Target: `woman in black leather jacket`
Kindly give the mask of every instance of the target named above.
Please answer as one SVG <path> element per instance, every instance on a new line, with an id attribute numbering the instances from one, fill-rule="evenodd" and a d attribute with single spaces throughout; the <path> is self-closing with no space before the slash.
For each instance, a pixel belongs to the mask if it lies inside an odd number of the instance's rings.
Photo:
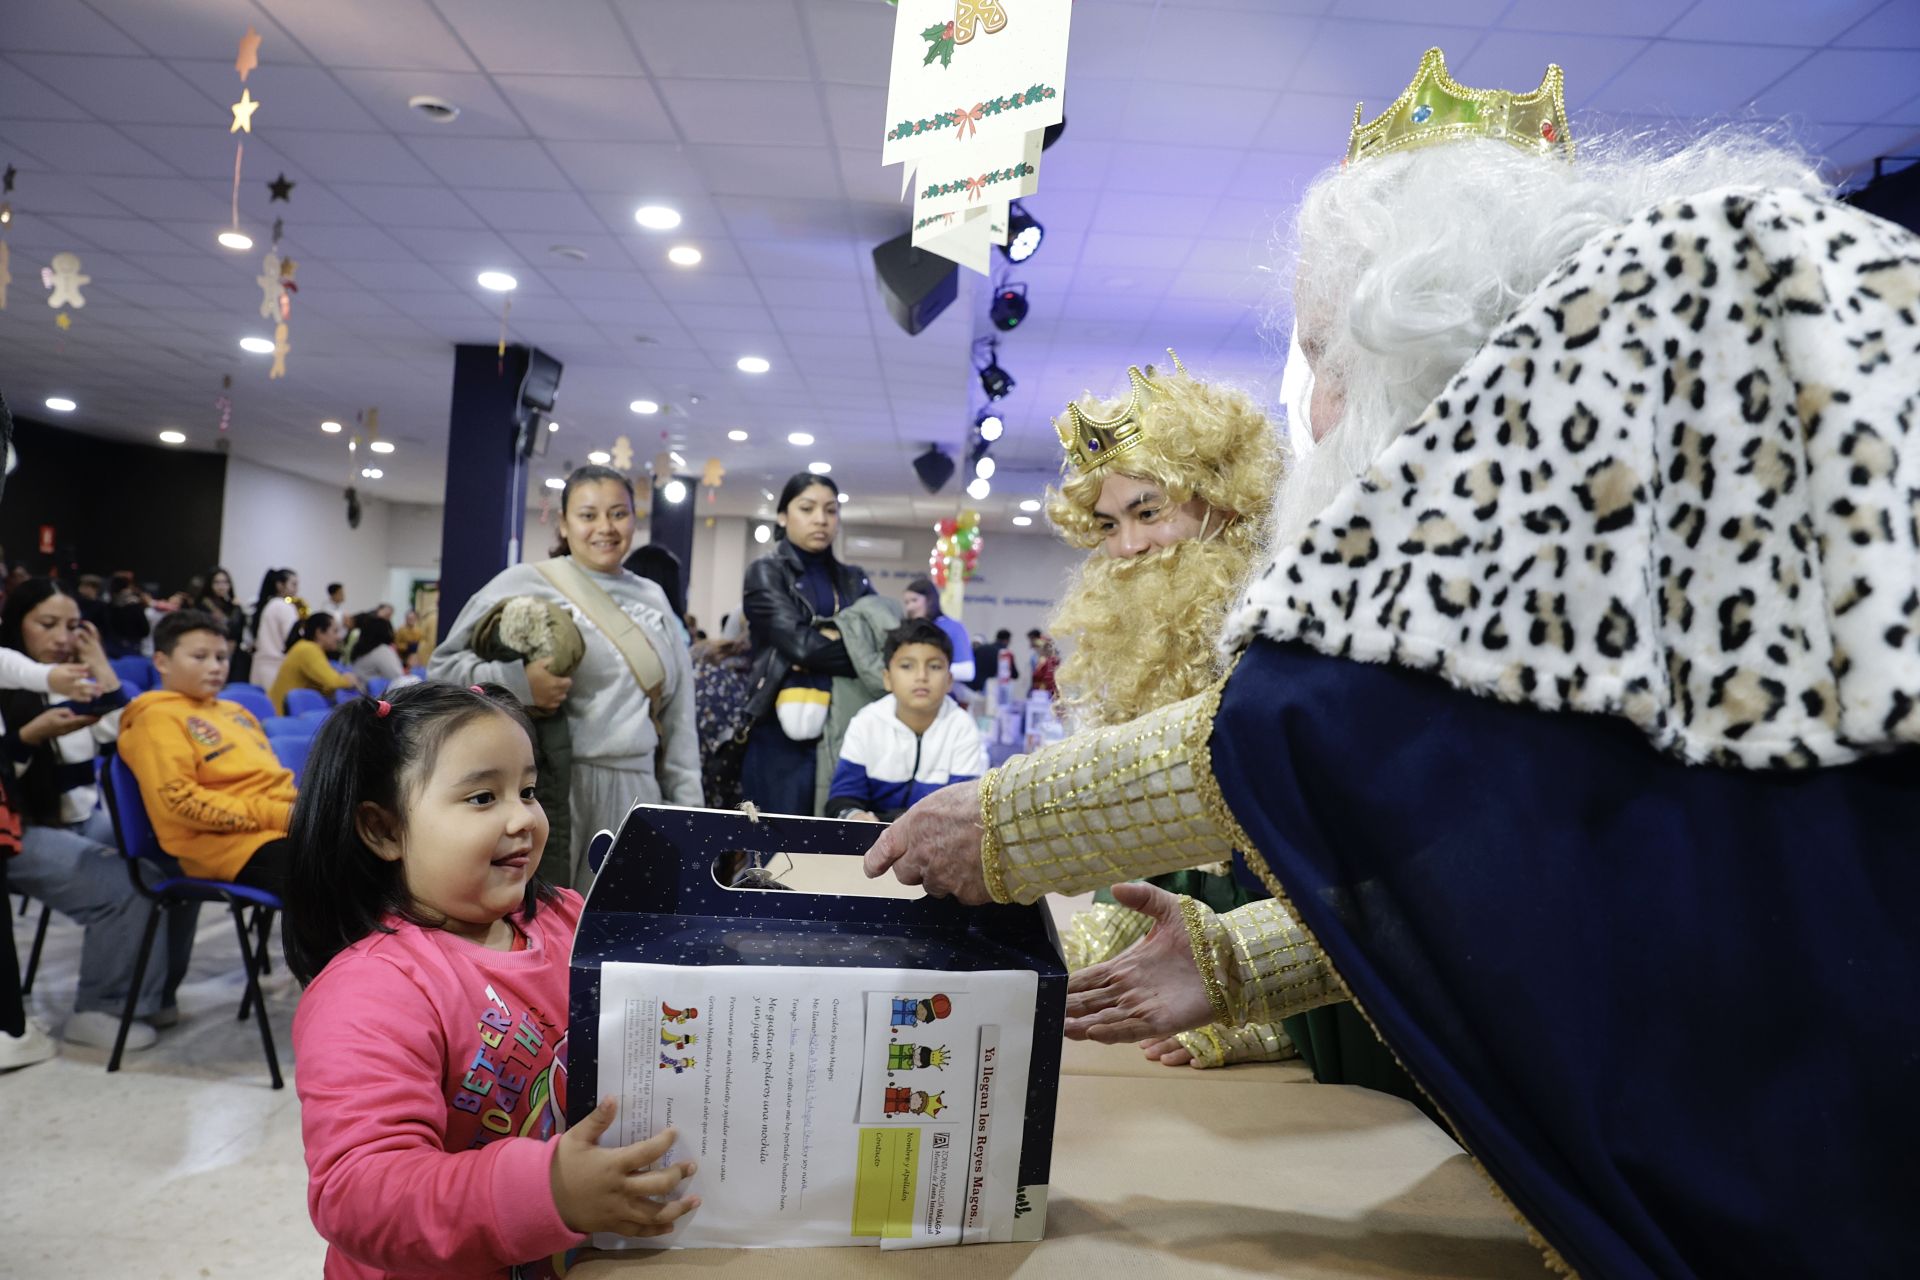
<path id="1" fill-rule="evenodd" d="M 744 797 L 767 812 L 808 815 L 813 813 L 816 740 L 796 741 L 788 736 L 772 709 L 781 686 L 796 674 L 817 677 L 852 676 L 856 672 L 838 633 L 825 623 L 841 609 L 874 591 L 863 569 L 840 563 L 831 550 L 839 528 L 838 490 L 832 480 L 804 472 L 788 479 L 776 510 L 782 536 L 772 552 L 747 567 L 744 583 L 744 608 L 756 657 L 749 714 L 753 722 L 742 771 Z"/>

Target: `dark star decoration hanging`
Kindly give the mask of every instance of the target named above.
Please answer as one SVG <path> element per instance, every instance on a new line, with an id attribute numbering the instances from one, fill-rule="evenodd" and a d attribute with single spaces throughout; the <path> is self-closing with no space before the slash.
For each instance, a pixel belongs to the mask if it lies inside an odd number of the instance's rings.
<path id="1" fill-rule="evenodd" d="M 7 193 L 11 193 L 14 187 L 17 170 L 12 164 L 8 164 L 4 172 L 3 183 L 0 189 Z"/>
<path id="2" fill-rule="evenodd" d="M 297 183 L 288 180 L 282 172 L 276 179 L 268 183 L 271 192 L 270 203 L 276 201 L 290 203 L 290 191 Z"/>

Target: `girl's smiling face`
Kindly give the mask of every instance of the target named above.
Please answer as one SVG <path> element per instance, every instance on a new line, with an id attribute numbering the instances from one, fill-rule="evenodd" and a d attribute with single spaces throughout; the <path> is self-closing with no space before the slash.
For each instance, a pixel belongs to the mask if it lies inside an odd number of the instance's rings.
<path id="1" fill-rule="evenodd" d="M 408 892 L 421 916 L 437 921 L 445 931 L 498 949 L 508 949 L 513 935 L 505 917 L 521 909 L 529 881 L 539 867 L 548 834 L 548 820 L 534 793 L 536 774 L 533 746 L 522 726 L 505 714 L 481 714 L 460 725 L 442 741 L 427 775 L 406 788 L 406 812 L 400 820 L 375 804 L 363 804 L 360 819 L 363 838 L 379 857 L 402 863 Z"/>

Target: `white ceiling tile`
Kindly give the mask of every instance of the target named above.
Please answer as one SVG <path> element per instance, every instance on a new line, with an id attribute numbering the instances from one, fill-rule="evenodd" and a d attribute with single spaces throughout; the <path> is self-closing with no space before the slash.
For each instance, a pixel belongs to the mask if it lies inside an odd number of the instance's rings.
<path id="1" fill-rule="evenodd" d="M 1062 140 L 1134 141 L 1127 127 L 1127 109 L 1134 97 L 1138 82 L 1128 79 L 1082 77 L 1070 81 L 1065 87 L 1062 106 L 1067 121 Z M 1043 176 L 1046 162 L 1043 157 L 1042 166 Z"/>
<path id="2" fill-rule="evenodd" d="M 251 24 L 263 38 L 260 46 L 261 70 L 311 62 L 286 33 L 249 0 L 195 0 L 190 4 L 158 4 L 151 0 L 86 0 L 85 7 L 96 11 L 147 52 L 166 58 L 201 57 L 226 53 L 230 84 L 239 84 L 231 72 L 240 34 Z"/>
<path id="3" fill-rule="evenodd" d="M 1691 5 L 1691 0 L 1612 0 L 1604 4 L 1568 4 L 1560 0 L 1516 0 L 1499 24 L 1507 28 L 1567 33 L 1570 42 L 1585 34 L 1656 36 L 1667 30 Z M 1410 66 L 1407 79 L 1413 74 Z"/>
<path id="4" fill-rule="evenodd" d="M 553 140 L 636 142 L 676 142 L 677 134 L 651 85 L 642 77 L 607 77 L 536 75 L 496 75 L 494 81 L 536 137 Z"/>
<path id="5" fill-rule="evenodd" d="M 576 232 L 560 233 L 549 227 L 533 231 L 502 231 L 501 236 L 516 252 L 522 260 L 556 276 L 563 276 L 576 282 L 603 275 L 625 275 L 635 263 L 625 243 L 615 237 L 601 233 L 585 234 Z M 552 253 L 556 244 L 584 250 L 588 256 L 583 263 Z"/>
<path id="6" fill-rule="evenodd" d="M 527 129 L 488 76 L 476 72 L 348 69 L 334 72 L 341 85 L 379 126 L 399 133 L 465 137 L 526 137 Z M 416 94 L 437 97 L 457 107 L 460 114 L 451 122 L 439 122 L 407 105 Z"/>
<path id="7" fill-rule="evenodd" d="M 224 132 L 198 125 L 156 125 L 133 122 L 120 125 L 120 132 L 145 151 L 158 158 L 166 172 L 223 183 L 230 188 L 235 154 L 234 140 Z M 276 172 L 290 163 L 285 154 L 261 137 L 247 140 L 245 151 L 245 177 L 260 171 Z"/>
<path id="8" fill-rule="evenodd" d="M 474 64 L 455 35 L 426 0 L 331 0 L 320 6 L 305 0 L 259 0 L 260 4 L 323 65 L 334 68 L 474 70 Z M 263 45 L 262 58 L 271 54 Z"/>
<path id="9" fill-rule="evenodd" d="M 1233 147 L 1251 145 L 1278 97 L 1272 90 L 1201 84 L 1142 83 L 1136 85 L 1128 103 L 1125 127 L 1131 137 L 1140 142 Z M 1040 166 L 1044 183 L 1045 163 Z"/>
<path id="10" fill-rule="evenodd" d="M 434 178 L 418 157 L 389 134 L 283 131 L 274 138 L 295 174 L 323 181 L 406 183 L 416 184 Z"/>
<path id="11" fill-rule="evenodd" d="M 308 66 L 281 66 L 270 71 L 257 70 L 246 85 L 251 96 L 261 104 L 253 117 L 254 128 L 263 138 L 289 129 L 368 130 L 380 127 L 380 122 L 343 88 L 334 74 L 324 68 Z M 182 75 L 214 99 L 214 109 L 203 118 L 231 123 L 230 103 L 238 100 L 239 91 L 231 59 L 219 60 L 178 60 L 171 65 Z"/>
<path id="12" fill-rule="evenodd" d="M 420 261 L 454 269 L 449 273 L 461 287 L 472 287 L 475 275 L 484 270 L 503 270 L 514 274 L 522 265 L 519 256 L 496 232 L 483 229 L 419 228 L 393 227 L 387 233 Z M 521 286 L 523 293 L 531 282 L 522 279 Z"/>
<path id="13" fill-rule="evenodd" d="M 44 120 L 0 120 L 0 138 L 10 151 L 22 154 L 46 169 L 71 170 L 77 158 L 85 156 L 86 173 L 97 175 L 142 175 L 173 176 L 171 167 L 111 126 L 97 123 Z"/>
<path id="14" fill-rule="evenodd" d="M 1754 106 L 1765 115 L 1801 115 L 1815 120 L 1872 122 L 1908 101 L 1920 79 L 1920 54 L 1910 50 L 1847 50 L 1820 51 L 1785 75 L 1758 97 Z M 1781 51 L 1797 60 L 1800 50 Z"/>
<path id="15" fill-rule="evenodd" d="M 886 86 L 890 63 L 895 13 L 891 10 L 883 12 L 867 0 L 808 0 L 802 8 L 807 24 L 815 60 L 824 82 Z"/>
<path id="16" fill-rule="evenodd" d="M 700 0 L 699 4 L 664 7 L 654 0 L 614 0 L 653 74 L 662 77 L 706 77 L 734 82 L 772 79 L 810 80 L 812 76 L 796 7 L 790 0 Z M 892 12 L 883 16 L 890 28 Z"/>
<path id="17" fill-rule="evenodd" d="M 1853 131 L 1825 154 L 1842 171 L 1859 171 L 1861 177 L 1871 177 L 1873 159 L 1884 156 L 1920 156 L 1920 125 L 1910 124 L 1868 125 Z"/>
<path id="18" fill-rule="evenodd" d="M 1737 33 L 1742 41 L 1787 45 L 1822 46 L 1858 24 L 1882 5 L 1882 0 L 1698 0 L 1664 33 L 1668 38 L 1716 41 Z"/>
<path id="19" fill-rule="evenodd" d="M 56 54 L 14 53 L 5 60 L 16 69 L 13 74 L 27 76 L 81 103 L 111 101 L 130 118 L 159 123 L 194 124 L 224 132 L 224 123 L 231 121 L 230 113 L 217 97 L 232 85 L 234 102 L 240 92 L 229 65 L 227 80 L 201 88 L 160 61 L 143 57 L 109 57 Z"/>
<path id="20" fill-rule="evenodd" d="M 1217 202 L 1213 196 L 1160 195 L 1135 193 L 1101 200 L 1088 226 L 1097 231 L 1185 236 L 1193 235 Z"/>
<path id="21" fill-rule="evenodd" d="M 745 274 L 717 274 L 706 271 L 703 264 L 700 268 L 686 269 L 676 268 L 654 270 L 647 275 L 651 292 L 663 303 L 676 307 L 684 303 L 722 304 L 761 307 L 769 304 L 758 281 Z"/>
<path id="22" fill-rule="evenodd" d="M 417 255 L 385 232 L 372 226 L 340 227 L 323 225 L 305 226 L 288 224 L 286 242 L 298 255 L 333 260 L 360 259 L 396 262 L 418 260 Z"/>
<path id="23" fill-rule="evenodd" d="M 822 90 L 833 141 L 841 147 L 870 153 L 869 163 L 879 168 L 882 141 L 887 127 L 885 118 L 886 94 L 884 89 L 872 86 L 826 85 Z"/>
<path id="24" fill-rule="evenodd" d="M 89 185 L 103 197 L 124 209 L 128 215 L 165 219 L 206 219 L 210 226 L 215 220 L 225 223 L 229 210 L 229 191 L 219 184 L 182 178 L 136 177 L 94 178 Z M 108 213 L 95 200 L 93 212 Z M 44 207 L 37 197 L 33 207 Z"/>
<path id="25" fill-rule="evenodd" d="M 191 250 L 201 246 L 176 234 L 161 222 L 133 217 L 93 217 L 81 215 L 62 215 L 53 221 L 65 234 L 93 247 L 111 252 L 138 254 L 146 252 L 175 253 Z M 210 252 L 219 252 L 209 229 L 202 244 Z"/>
<path id="26" fill-rule="evenodd" d="M 0 59 L 0 120 L 27 119 L 83 120 L 91 114 L 76 102 L 36 79 L 13 69 L 9 60 Z M 15 58 L 30 58 L 42 55 L 20 54 Z"/>
<path id="27" fill-rule="evenodd" d="M 637 75 L 641 70 L 626 31 L 608 8 L 599 3 L 573 2 L 530 5 L 520 0 L 436 0 L 440 12 L 482 65 L 495 72 L 585 75 Z"/>
<path id="28" fill-rule="evenodd" d="M 1080 261 L 1084 265 L 1121 268 L 1136 264 L 1146 267 L 1178 267 L 1182 265 L 1192 242 L 1183 237 L 1151 235 L 1126 235 L 1098 232 L 1091 232 L 1085 235 Z"/>
<path id="29" fill-rule="evenodd" d="M 1359 22 L 1331 20 L 1319 24 L 1287 88 L 1293 91 L 1366 100 L 1371 115 L 1389 104 L 1410 82 L 1426 49 L 1437 45 L 1460 57 L 1479 35 L 1465 28 L 1447 28 L 1428 23 Z M 1347 120 L 1350 125 L 1351 108 L 1349 104 Z"/>
<path id="30" fill-rule="evenodd" d="M 472 139 L 439 136 L 410 138 L 408 144 L 430 172 L 449 185 L 520 189 L 549 190 L 564 185 L 564 180 L 539 143 L 531 141 Z"/>
<path id="31" fill-rule="evenodd" d="M 478 228 L 484 224 L 467 203 L 443 185 L 390 185 L 370 183 L 336 182 L 330 185 L 333 194 L 369 220 L 384 227 L 429 227 Z M 304 194 L 296 188 L 295 197 Z"/>
<path id="32" fill-rule="evenodd" d="M 1153 25 L 1148 39 L 1145 23 L 1136 28 L 1146 54 L 1136 69 L 1143 79 L 1173 81 L 1190 85 L 1237 86 L 1270 90 L 1286 83 L 1315 35 L 1314 20 L 1264 12 L 1190 10 L 1183 13 L 1163 13 Z"/>
<path id="33" fill-rule="evenodd" d="M 823 146 L 831 140 L 814 86 L 776 82 L 724 80 L 659 79 L 655 82 L 682 135 L 691 143 L 779 144 L 800 147 Z"/>
<path id="34" fill-rule="evenodd" d="M 724 195 L 716 197 L 715 204 L 731 234 L 741 239 L 823 239 L 844 237 L 847 226 L 847 213 L 842 201 L 827 199 L 792 199 L 777 201 Z M 899 212 L 904 225 L 905 207 Z"/>
<path id="35" fill-rule="evenodd" d="M 1243 199 L 1220 200 L 1200 228 L 1200 233 L 1211 238 L 1234 238 L 1256 243 L 1264 243 L 1289 233 L 1288 209 L 1268 201 Z"/>
<path id="36" fill-rule="evenodd" d="M 767 146 L 705 146 L 692 150 L 693 164 L 705 179 L 707 190 L 716 197 L 736 195 L 793 199 L 831 199 L 840 195 L 835 153 L 823 148 Z"/>
<path id="37" fill-rule="evenodd" d="M 626 203 L 616 220 L 631 227 L 633 210 L 648 200 L 675 202 L 706 193 L 700 175 L 682 147 L 674 144 L 604 143 L 558 141 L 547 144 L 549 154 L 575 188 L 586 193 L 618 193 Z"/>
<path id="38" fill-rule="evenodd" d="M 1710 45 L 1657 41 L 1585 102 L 1598 109 L 1668 114 L 1688 118 L 1741 111 L 1759 93 L 1805 57 L 1805 51 L 1753 45 Z M 1702 67 L 1713 68 L 1712 77 L 1701 76 Z"/>
<path id="39" fill-rule="evenodd" d="M 842 149 L 836 153 L 843 188 L 850 202 L 861 207 L 861 213 L 870 216 L 875 210 L 903 211 L 910 206 L 901 198 L 901 166 L 882 166 L 878 149 Z"/>
<path id="40" fill-rule="evenodd" d="M 0 23 L 0 52 L 15 50 L 94 54 L 103 53 L 137 55 L 142 52 L 140 48 L 98 15 L 79 5 L 39 3 L 11 5 L 5 23 Z"/>
<path id="41" fill-rule="evenodd" d="M 1081 138 L 1069 133 L 1062 136 L 1061 141 L 1043 152 L 1044 177 L 1038 199 L 1044 199 L 1049 192 L 1099 190 L 1106 185 L 1109 168 L 1121 149 L 1114 144 Z M 887 171 L 895 176 L 892 187 L 897 195 L 899 185 L 896 168 Z M 1130 151 L 1125 162 L 1132 168 Z"/>
<path id="42" fill-rule="evenodd" d="M 544 230 L 559 235 L 591 235 L 600 231 L 603 225 L 598 215 L 581 197 L 566 189 L 526 190 L 506 190 L 468 187 L 463 193 L 465 199 L 484 219 L 489 226 L 500 231 L 521 231 Z"/>
<path id="43" fill-rule="evenodd" d="M 393 307 L 410 314 L 417 314 L 416 308 L 426 296 L 459 297 L 469 310 L 478 304 L 464 295 L 448 294 L 445 277 L 436 267 L 418 262 L 368 261 L 342 260 L 330 263 L 331 267 L 347 280 L 364 290 L 385 295 Z M 309 287 L 303 289 L 300 301 L 304 305 L 308 294 L 318 295 L 321 291 Z"/>
<path id="44" fill-rule="evenodd" d="M 1295 207 L 1309 185 L 1321 174 L 1338 166 L 1344 153 L 1344 138 L 1340 150 L 1330 155 L 1316 156 L 1285 152 L 1247 151 L 1229 188 L 1234 197 L 1266 201 L 1275 208 L 1283 210 Z"/>
<path id="45" fill-rule="evenodd" d="M 1469 86 L 1524 91 L 1537 85 L 1552 62 L 1564 66 L 1567 98 L 1574 118 L 1571 124 L 1577 140 L 1579 135 L 1578 112 L 1597 90 L 1649 46 L 1646 40 L 1632 37 L 1584 36 L 1571 44 L 1566 37 L 1547 33 L 1512 31 L 1489 32 L 1471 54 L 1449 69 L 1456 78 Z"/>
<path id="46" fill-rule="evenodd" d="M 1905 0 L 1887 0 L 1880 8 L 1867 18 L 1835 39 L 1833 44 L 1844 47 L 1895 48 L 1920 49 L 1920 7 Z"/>
<path id="47" fill-rule="evenodd" d="M 1233 175 L 1245 152 L 1239 148 L 1158 143 L 1144 143 L 1116 150 L 1113 163 L 1107 172 L 1101 196 L 1111 192 L 1177 195 L 1218 196 L 1230 193 Z M 1041 194 L 1035 198 L 1036 208 L 1050 188 L 1043 165 Z M 1067 145 L 1064 141 L 1056 150 L 1064 150 Z"/>

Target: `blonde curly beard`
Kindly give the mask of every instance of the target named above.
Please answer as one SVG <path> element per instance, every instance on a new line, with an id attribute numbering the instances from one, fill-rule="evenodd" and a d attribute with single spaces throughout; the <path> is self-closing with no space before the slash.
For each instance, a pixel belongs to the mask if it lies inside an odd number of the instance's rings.
<path id="1" fill-rule="evenodd" d="M 1244 519 L 1216 538 L 1187 540 L 1129 559 L 1090 556 L 1076 572 L 1048 629 L 1071 649 L 1057 676 L 1063 715 L 1076 730 L 1122 723 L 1202 691 L 1221 673 L 1216 644 L 1228 610 L 1238 596 L 1260 548 L 1257 531 Z"/>

